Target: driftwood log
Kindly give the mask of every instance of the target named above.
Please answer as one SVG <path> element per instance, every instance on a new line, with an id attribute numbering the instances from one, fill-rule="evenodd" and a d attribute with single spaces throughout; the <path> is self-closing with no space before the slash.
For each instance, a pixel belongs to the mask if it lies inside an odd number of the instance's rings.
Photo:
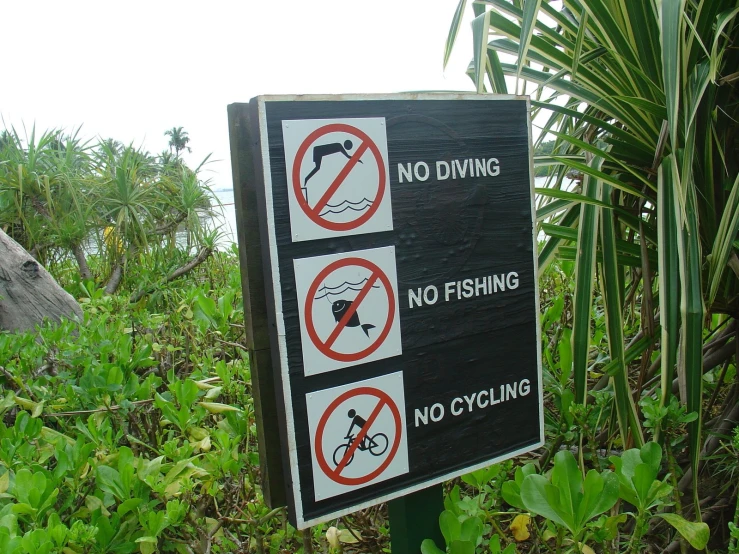
<path id="1" fill-rule="evenodd" d="M 83 320 L 80 306 L 29 253 L 0 229 L 0 330 L 18 331 L 31 330 L 46 318 L 57 322 L 62 318 Z"/>

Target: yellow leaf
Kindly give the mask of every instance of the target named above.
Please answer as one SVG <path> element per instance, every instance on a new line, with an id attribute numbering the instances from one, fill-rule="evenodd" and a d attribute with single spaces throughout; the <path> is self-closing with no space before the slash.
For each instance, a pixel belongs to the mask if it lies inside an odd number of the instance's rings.
<path id="1" fill-rule="evenodd" d="M 102 515 L 107 517 L 111 515 L 105 507 L 102 500 L 92 495 L 88 495 L 85 499 L 85 504 L 88 509 L 92 512 L 100 508 Z"/>
<path id="2" fill-rule="evenodd" d="M 357 543 L 360 538 L 361 540 L 361 535 L 355 530 L 353 534 L 349 529 L 340 529 L 338 538 L 340 542 L 348 544 L 353 544 Z"/>
<path id="3" fill-rule="evenodd" d="M 32 418 L 36 418 L 40 416 L 42 414 L 44 406 L 45 401 L 41 401 L 41 402 L 35 404 L 32 411 L 31 416 Z"/>
<path id="4" fill-rule="evenodd" d="M 190 444 L 194 447 L 195 451 L 205 452 L 209 452 L 211 448 L 211 440 L 209 436 L 206 436 L 205 438 L 199 441 L 190 441 Z"/>
<path id="5" fill-rule="evenodd" d="M 520 514 L 514 518 L 514 519 L 510 526 L 510 530 L 515 540 L 519 542 L 529 539 L 530 533 L 528 529 L 528 525 L 530 522 L 530 516 L 526 514 Z"/>
<path id="6" fill-rule="evenodd" d="M 195 441 L 199 441 L 209 436 L 209 433 L 207 429 L 200 427 L 190 427 L 187 431 L 191 439 Z"/>
<path id="7" fill-rule="evenodd" d="M 332 548 L 339 548 L 340 544 L 339 539 L 339 531 L 336 527 L 332 526 L 326 532 L 326 537 L 327 541 Z"/>
<path id="8" fill-rule="evenodd" d="M 594 550 L 590 547 L 584 543 L 580 543 L 581 552 L 584 554 L 596 554 Z"/>
<path id="9" fill-rule="evenodd" d="M 36 404 L 33 402 L 24 398 L 16 396 L 14 399 L 16 403 L 17 404 L 22 408 L 27 410 L 31 410 L 35 408 Z"/>
<path id="10" fill-rule="evenodd" d="M 217 414 L 229 411 L 242 411 L 235 407 L 225 404 L 220 403 L 204 402 L 198 402 L 198 406 L 199 405 L 203 407 L 210 412 Z"/>
<path id="11" fill-rule="evenodd" d="M 1 476 L 0 477 L 0 494 L 7 492 L 7 491 L 9 487 L 9 471 L 7 471 Z"/>

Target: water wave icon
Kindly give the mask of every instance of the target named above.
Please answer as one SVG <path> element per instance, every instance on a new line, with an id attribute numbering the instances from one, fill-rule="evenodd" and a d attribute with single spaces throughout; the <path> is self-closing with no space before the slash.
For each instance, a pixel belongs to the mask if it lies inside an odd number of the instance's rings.
<path id="1" fill-rule="evenodd" d="M 318 295 L 313 298 L 317 300 L 330 297 L 331 296 L 339 296 L 349 291 L 353 291 L 357 292 L 361 291 L 363 286 L 369 280 L 369 276 L 355 283 L 346 281 L 334 287 L 331 287 L 325 284 L 318 290 Z M 380 288 L 380 285 L 375 284 L 370 288 Z"/>
<path id="2" fill-rule="evenodd" d="M 324 216 L 330 214 L 340 214 L 348 210 L 351 210 L 357 212 L 361 212 L 367 210 L 373 205 L 373 201 L 365 197 L 361 200 L 354 202 L 349 200 L 345 200 L 340 203 L 333 205 L 327 203 L 323 210 L 319 215 Z"/>

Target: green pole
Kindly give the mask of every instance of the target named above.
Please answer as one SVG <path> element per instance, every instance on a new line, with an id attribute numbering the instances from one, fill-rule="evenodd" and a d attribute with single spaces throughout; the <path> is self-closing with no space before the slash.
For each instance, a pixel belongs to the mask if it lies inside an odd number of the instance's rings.
<path id="1" fill-rule="evenodd" d="M 391 544 L 391 554 L 419 554 L 422 541 L 431 538 L 440 549 L 444 549 L 444 542 L 439 525 L 439 516 L 444 509 L 443 500 L 443 487 L 439 484 L 407 495 L 388 502 Z"/>

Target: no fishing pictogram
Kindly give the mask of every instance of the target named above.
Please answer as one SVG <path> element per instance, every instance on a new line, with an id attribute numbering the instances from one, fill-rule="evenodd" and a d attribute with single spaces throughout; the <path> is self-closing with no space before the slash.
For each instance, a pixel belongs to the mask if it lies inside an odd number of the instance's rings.
<path id="1" fill-rule="evenodd" d="M 387 142 L 384 117 L 342 120 L 304 120 L 283 122 L 283 128 L 292 236 L 297 241 L 341 235 L 392 230 L 392 214 L 390 200 Z"/>
<path id="2" fill-rule="evenodd" d="M 393 246 L 377 249 L 295 261 L 295 268 L 300 310 L 305 375 L 313 374 L 394 356 L 401 354 L 400 326 L 398 320 L 397 281 Z"/>
<path id="3" fill-rule="evenodd" d="M 313 465 L 316 500 L 340 494 L 408 472 L 408 455 L 404 414 L 405 408 L 402 373 L 398 372 L 361 382 L 311 393 L 306 396 L 313 453 Z"/>

